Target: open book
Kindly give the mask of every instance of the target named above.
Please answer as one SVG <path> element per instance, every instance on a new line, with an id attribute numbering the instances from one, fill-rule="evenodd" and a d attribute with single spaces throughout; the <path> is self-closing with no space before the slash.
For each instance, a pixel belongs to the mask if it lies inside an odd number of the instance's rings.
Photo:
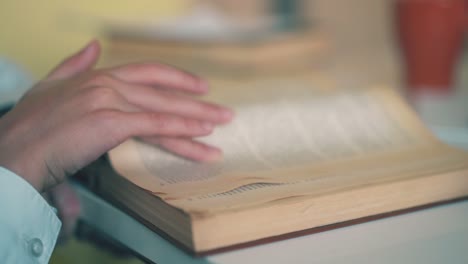
<path id="1" fill-rule="evenodd" d="M 128 141 L 108 153 L 114 172 L 102 174 L 100 189 L 104 196 L 121 206 L 152 229 L 160 231 L 185 248 L 196 253 L 207 253 L 235 246 L 298 234 L 305 230 L 317 230 L 355 221 L 375 218 L 380 215 L 456 199 L 468 196 L 468 154 L 440 143 L 428 131 L 399 96 L 392 89 L 378 88 L 359 90 L 313 90 L 304 83 L 274 81 L 255 84 L 255 89 L 243 91 L 233 88 L 215 92 L 211 98 L 236 109 L 236 119 L 230 124 L 218 129 L 211 135 L 199 140 L 223 148 L 224 160 L 215 163 L 203 164 L 186 160 L 134 139 Z"/>

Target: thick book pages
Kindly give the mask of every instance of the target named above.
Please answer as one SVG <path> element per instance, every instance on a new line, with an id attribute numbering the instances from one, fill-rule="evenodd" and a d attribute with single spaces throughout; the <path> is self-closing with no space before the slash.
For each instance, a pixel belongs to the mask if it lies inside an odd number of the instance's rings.
<path id="1" fill-rule="evenodd" d="M 177 218 L 190 224 L 182 225 L 190 230 L 190 235 L 185 234 L 183 243 L 195 251 L 206 251 L 263 238 L 441 201 L 468 196 L 468 156 L 465 152 L 445 146 L 433 137 L 394 91 L 384 88 L 346 91 L 334 90 L 312 90 L 302 83 L 263 83 L 251 92 L 220 91 L 214 93 L 213 98 L 234 108 L 237 115 L 232 123 L 216 130 L 214 134 L 199 140 L 220 147 L 224 150 L 224 160 L 215 163 L 203 164 L 186 160 L 133 138 L 108 153 L 114 170 L 127 181 L 143 189 L 141 200 L 147 201 L 155 197 L 146 207 L 134 211 L 141 215 L 151 208 L 151 203 L 163 203 L 186 216 Z M 123 187 L 117 188 L 114 179 L 112 184 L 105 183 L 117 199 L 131 208 L 141 206 Z M 151 222 L 164 216 L 142 217 Z M 173 228 L 164 230 L 175 238 Z M 213 233 L 212 227 L 217 227 L 217 231 Z"/>

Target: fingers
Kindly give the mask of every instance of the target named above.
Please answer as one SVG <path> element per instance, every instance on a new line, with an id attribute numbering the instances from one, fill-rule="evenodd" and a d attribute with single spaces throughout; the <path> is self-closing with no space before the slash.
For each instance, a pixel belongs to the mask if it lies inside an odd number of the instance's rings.
<path id="1" fill-rule="evenodd" d="M 222 154 L 221 150 L 215 147 L 207 145 L 203 143 L 195 141 L 191 139 L 185 138 L 156 137 L 147 137 L 141 139 L 145 141 L 152 144 L 156 144 L 169 151 L 175 154 L 195 161 L 208 162 L 218 161 L 218 160 L 222 159 Z"/>
<path id="2" fill-rule="evenodd" d="M 104 130 L 103 134 L 113 134 L 118 137 L 118 141 L 122 142 L 131 137 L 165 136 L 176 137 L 196 137 L 209 135 L 214 130 L 214 125 L 208 122 L 200 121 L 188 118 L 185 118 L 172 115 L 152 112 L 125 112 L 117 110 L 109 110 L 105 109 L 92 114 L 90 122 L 95 124 L 99 124 Z"/>
<path id="3" fill-rule="evenodd" d="M 141 64 L 130 64 L 109 69 L 111 74 L 117 78 L 127 82 L 137 84 L 149 86 L 162 86 L 196 94 L 205 94 L 208 90 L 208 86 L 206 82 L 199 78 L 191 74 L 166 65 L 153 63 L 145 63 Z"/>
<path id="4" fill-rule="evenodd" d="M 157 90 L 151 87 L 130 84 L 101 75 L 96 77 L 89 88 L 82 91 L 83 97 L 79 100 L 86 103 L 80 105 L 91 115 L 89 126 L 100 126 L 95 134 L 108 135 L 109 143 L 103 144 L 111 148 L 132 137 L 145 137 L 146 141 L 156 143 L 167 150 L 181 156 L 197 161 L 208 161 L 219 160 L 221 156 L 220 150 L 189 139 L 193 137 L 205 136 L 212 133 L 215 124 L 224 123 L 230 120 L 233 112 L 223 107 L 208 103 L 197 101 L 188 97 L 184 97 L 170 92 Z"/>
<path id="5" fill-rule="evenodd" d="M 95 134 L 108 135 L 102 144 L 105 151 L 132 137 L 140 137 L 158 144 L 163 148 L 178 155 L 197 161 L 211 161 L 220 159 L 222 152 L 218 149 L 192 140 L 192 138 L 211 134 L 216 124 L 226 123 L 232 119 L 233 113 L 229 109 L 212 103 L 204 102 L 166 90 L 157 89 L 153 86 L 161 86 L 173 88 L 177 91 L 186 91 L 194 93 L 204 93 L 207 89 L 206 84 L 199 78 L 164 65 L 152 64 L 133 64 L 96 72 L 88 76 L 84 83 L 87 88 L 81 90 L 87 97 L 84 101 L 88 107 L 89 127 L 94 127 Z"/>
<path id="6" fill-rule="evenodd" d="M 104 109 L 94 112 L 86 116 L 83 121 L 77 122 L 69 128 L 74 131 L 80 131 L 84 128 L 89 128 L 84 132 L 92 136 L 86 141 L 87 145 L 91 142 L 96 149 L 96 153 L 104 153 L 133 137 L 143 138 L 148 142 L 158 144 L 169 151 L 192 160 L 199 161 L 207 161 L 218 160 L 221 155 L 220 151 L 216 148 L 192 141 L 191 138 L 209 135 L 213 132 L 214 127 L 211 123 L 165 114 L 146 112 L 125 112 L 120 110 L 110 109 Z M 89 160 L 97 159 L 97 156 L 92 156 Z M 86 144 L 78 144 L 79 148 Z"/>
<path id="7" fill-rule="evenodd" d="M 211 122 L 217 124 L 227 123 L 233 118 L 233 112 L 227 108 L 211 103 L 199 101 L 193 98 L 170 92 L 169 91 L 159 90 L 146 86 L 136 85 L 120 82 L 114 82 L 113 87 L 127 99 L 131 103 L 146 110 L 157 112 L 169 113 L 182 116 Z"/>
<path id="8" fill-rule="evenodd" d="M 99 58 L 100 50 L 100 46 L 97 40 L 93 40 L 84 48 L 77 53 L 66 59 L 52 71 L 46 78 L 46 80 L 50 80 L 61 79 L 69 78 L 75 75 L 91 69 Z"/>

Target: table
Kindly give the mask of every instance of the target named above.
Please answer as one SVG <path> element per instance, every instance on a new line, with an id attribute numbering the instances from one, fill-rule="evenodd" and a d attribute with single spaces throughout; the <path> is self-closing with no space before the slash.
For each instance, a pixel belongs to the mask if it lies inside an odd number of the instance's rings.
<path id="1" fill-rule="evenodd" d="M 211 256 L 204 258 L 193 258 L 135 220 L 81 186 L 76 186 L 83 208 L 81 215 L 81 219 L 111 238 L 126 246 L 138 255 L 148 260 L 159 264 L 172 263 L 217 263 L 221 264 L 238 263 L 417 263 L 468 263 L 468 201 L 464 201 L 393 217 L 325 232 L 272 243 Z"/>

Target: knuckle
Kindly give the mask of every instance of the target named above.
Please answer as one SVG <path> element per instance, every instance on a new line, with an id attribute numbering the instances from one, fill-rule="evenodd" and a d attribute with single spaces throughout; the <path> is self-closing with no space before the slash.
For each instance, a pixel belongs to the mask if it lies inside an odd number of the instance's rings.
<path id="1" fill-rule="evenodd" d="M 200 111 L 204 113 L 208 113 L 215 112 L 218 110 L 216 106 L 206 103 L 199 103 L 198 106 Z"/>
<path id="2" fill-rule="evenodd" d="M 90 125 L 94 127 L 100 137 L 106 137 L 101 140 L 108 142 L 112 145 L 116 145 L 128 136 L 129 130 L 127 126 L 123 126 L 123 119 L 122 119 L 119 111 L 110 109 L 103 109 L 90 113 L 87 118 Z"/>
<path id="3" fill-rule="evenodd" d="M 149 116 L 152 121 L 151 122 L 156 126 L 157 130 L 162 131 L 166 130 L 170 125 L 171 122 L 169 118 L 159 114 L 153 113 L 148 115 L 151 115 Z"/>
<path id="4" fill-rule="evenodd" d="M 112 127 L 115 122 L 118 121 L 119 116 L 119 112 L 115 110 L 107 109 L 101 109 L 90 114 L 90 119 L 91 119 L 93 123 L 98 124 L 104 127 Z"/>
<path id="5" fill-rule="evenodd" d="M 127 66 L 129 70 L 133 71 L 134 72 L 153 72 L 158 71 L 162 68 L 159 67 L 159 65 L 151 63 L 139 63 L 135 64 L 132 64 Z"/>
<path id="6" fill-rule="evenodd" d="M 186 84 L 193 84 L 197 82 L 197 78 L 190 74 L 185 72 L 179 72 L 179 77 L 181 81 L 182 82 Z"/>
<path id="7" fill-rule="evenodd" d="M 119 98 L 119 96 L 116 91 L 109 87 L 102 86 L 98 86 L 88 90 L 85 100 L 87 100 L 85 102 L 87 105 L 89 110 L 94 111 L 98 110 L 99 109 L 111 107 Z"/>
<path id="8" fill-rule="evenodd" d="M 199 122 L 191 119 L 182 119 L 182 122 L 183 126 L 186 130 L 187 131 L 196 131 L 200 129 L 200 125 Z"/>
<path id="9" fill-rule="evenodd" d="M 156 63 L 146 63 L 141 65 L 142 67 L 152 71 L 159 71 L 164 70 L 167 66 L 162 64 Z"/>
<path id="10" fill-rule="evenodd" d="M 118 111 L 109 109 L 101 109 L 103 110 L 96 111 L 91 115 L 98 121 L 113 121 L 117 119 L 118 115 Z"/>
<path id="11" fill-rule="evenodd" d="M 193 83 L 195 79 L 195 78 L 192 74 L 168 65 L 160 64 L 162 65 L 153 65 L 154 69 L 158 71 L 162 74 L 167 78 L 167 80 L 184 84 L 189 83 Z"/>
<path id="12" fill-rule="evenodd" d="M 179 84 L 180 85 L 185 85 L 194 83 L 194 78 L 188 74 L 184 72 L 178 70 L 172 69 L 173 70 L 168 70 L 166 74 L 170 80 Z"/>
<path id="13" fill-rule="evenodd" d="M 174 101 L 174 95 L 173 97 L 170 93 L 160 90 L 162 91 L 155 91 L 155 94 L 158 99 L 162 102 L 169 102 Z"/>
<path id="14" fill-rule="evenodd" d="M 145 63 L 147 64 L 142 64 L 142 66 L 150 70 L 155 71 L 164 71 L 169 70 L 172 68 L 169 66 L 164 64 L 158 63 Z"/>
<path id="15" fill-rule="evenodd" d="M 115 81 L 114 77 L 110 74 L 103 71 L 99 71 L 97 72 L 88 78 L 87 85 L 94 86 L 103 86 L 111 84 L 115 82 Z"/>

